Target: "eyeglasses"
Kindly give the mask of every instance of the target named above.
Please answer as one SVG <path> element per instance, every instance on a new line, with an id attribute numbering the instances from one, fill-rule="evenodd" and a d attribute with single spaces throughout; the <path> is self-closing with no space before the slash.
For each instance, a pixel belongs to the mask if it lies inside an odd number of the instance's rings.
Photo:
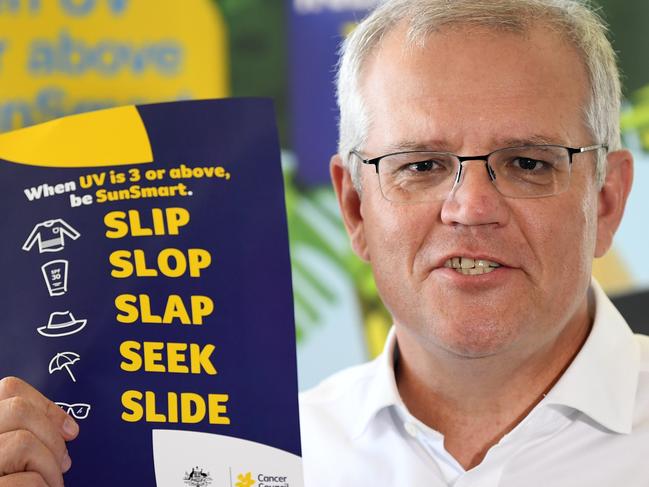
<path id="1" fill-rule="evenodd" d="M 55 404 L 65 411 L 67 414 L 72 416 L 77 419 L 81 420 L 87 418 L 91 408 L 89 404 L 82 403 L 74 404 L 70 404 L 62 402 L 56 402 Z"/>
<path id="2" fill-rule="evenodd" d="M 464 166 L 467 161 L 484 161 L 488 176 L 498 191 L 504 196 L 514 198 L 537 198 L 555 195 L 567 190 L 569 184 L 573 155 L 602 149 L 609 150 L 604 143 L 585 147 L 575 148 L 553 145 L 531 145 L 499 149 L 485 155 L 473 156 L 460 156 L 446 152 L 424 151 L 408 151 L 393 153 L 369 159 L 354 149 L 350 152 L 364 163 L 374 165 L 379 178 L 379 183 L 382 194 L 387 200 L 397 203 L 412 203 L 446 199 L 455 186 L 460 183 Z"/>

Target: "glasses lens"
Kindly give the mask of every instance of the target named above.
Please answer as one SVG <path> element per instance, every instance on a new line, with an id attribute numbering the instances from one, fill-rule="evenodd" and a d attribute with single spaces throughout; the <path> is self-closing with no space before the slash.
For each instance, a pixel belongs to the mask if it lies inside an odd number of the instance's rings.
<path id="1" fill-rule="evenodd" d="M 453 186 L 453 181 L 458 163 L 456 157 L 450 154 L 434 152 L 415 151 L 399 153 L 386 156 L 379 161 L 379 179 L 381 190 L 385 198 L 393 202 L 406 203 L 423 201 L 427 200 L 444 199 Z"/>
<path id="2" fill-rule="evenodd" d="M 569 182 L 570 172 L 570 154 L 566 148 L 558 146 L 544 145 L 540 146 L 529 146 L 501 149 L 491 154 L 488 161 L 495 175 L 494 183 L 499 191 L 506 196 L 524 198 L 530 198 L 554 195 L 565 190 Z"/>
<path id="3" fill-rule="evenodd" d="M 69 404 L 61 402 L 56 402 L 55 404 L 61 408 L 66 414 L 70 414 L 71 407 Z"/>
<path id="4" fill-rule="evenodd" d="M 91 406 L 87 404 L 75 404 L 71 406 L 71 414 L 74 418 L 79 419 L 86 419 L 89 413 Z"/>

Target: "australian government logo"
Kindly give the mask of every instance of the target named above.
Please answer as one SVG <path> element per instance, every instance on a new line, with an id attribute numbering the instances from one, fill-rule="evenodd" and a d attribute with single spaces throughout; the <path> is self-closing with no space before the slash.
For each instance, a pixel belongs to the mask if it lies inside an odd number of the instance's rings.
<path id="1" fill-rule="evenodd" d="M 186 472 L 183 479 L 185 484 L 192 487 L 207 487 L 212 483 L 212 479 L 209 472 L 206 471 L 198 466 L 192 468 L 191 472 Z"/>

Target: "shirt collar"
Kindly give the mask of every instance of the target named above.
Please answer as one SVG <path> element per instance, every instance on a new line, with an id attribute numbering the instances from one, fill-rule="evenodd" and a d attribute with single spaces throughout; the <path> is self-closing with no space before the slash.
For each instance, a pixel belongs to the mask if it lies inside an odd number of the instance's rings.
<path id="1" fill-rule="evenodd" d="M 544 400 L 543 404 L 566 406 L 579 411 L 606 428 L 617 433 L 631 433 L 640 362 L 640 351 L 632 333 L 624 319 L 605 294 L 597 282 L 593 279 L 591 285 L 595 303 L 595 314 L 591 331 L 581 350 Z"/>
<path id="2" fill-rule="evenodd" d="M 386 340 L 382 353 L 371 363 L 372 370 L 371 379 L 362 396 L 356 396 L 360 398 L 358 415 L 352 428 L 352 433 L 355 438 L 363 434 L 369 424 L 381 410 L 394 405 L 402 405 L 403 403 L 397 388 L 394 368 L 396 348 L 396 336 L 394 327 L 392 327 Z"/>
<path id="3" fill-rule="evenodd" d="M 540 405 L 551 405 L 565 406 L 581 412 L 611 431 L 625 433 L 631 432 L 640 361 L 640 351 L 632 333 L 626 322 L 605 294 L 594 278 L 591 283 L 595 304 L 595 314 L 592 329 L 584 345 L 568 368 Z M 391 406 L 397 406 L 406 410 L 397 388 L 394 368 L 396 348 L 396 335 L 393 326 L 388 335 L 383 351 L 370 365 L 373 370 L 364 391 L 358 395 L 358 412 L 351 430 L 354 438 L 360 436 L 380 411 Z"/>

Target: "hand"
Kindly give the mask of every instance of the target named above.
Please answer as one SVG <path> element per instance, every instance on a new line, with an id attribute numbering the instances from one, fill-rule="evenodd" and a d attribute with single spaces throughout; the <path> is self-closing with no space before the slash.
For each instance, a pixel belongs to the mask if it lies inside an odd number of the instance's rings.
<path id="1" fill-rule="evenodd" d="M 78 434 L 79 428 L 75 421 L 60 408 L 28 384 L 14 377 L 7 377 L 0 380 L 0 487 L 63 487 L 63 474 L 71 467 L 71 460 L 68 454 L 65 442 L 74 439 Z"/>

